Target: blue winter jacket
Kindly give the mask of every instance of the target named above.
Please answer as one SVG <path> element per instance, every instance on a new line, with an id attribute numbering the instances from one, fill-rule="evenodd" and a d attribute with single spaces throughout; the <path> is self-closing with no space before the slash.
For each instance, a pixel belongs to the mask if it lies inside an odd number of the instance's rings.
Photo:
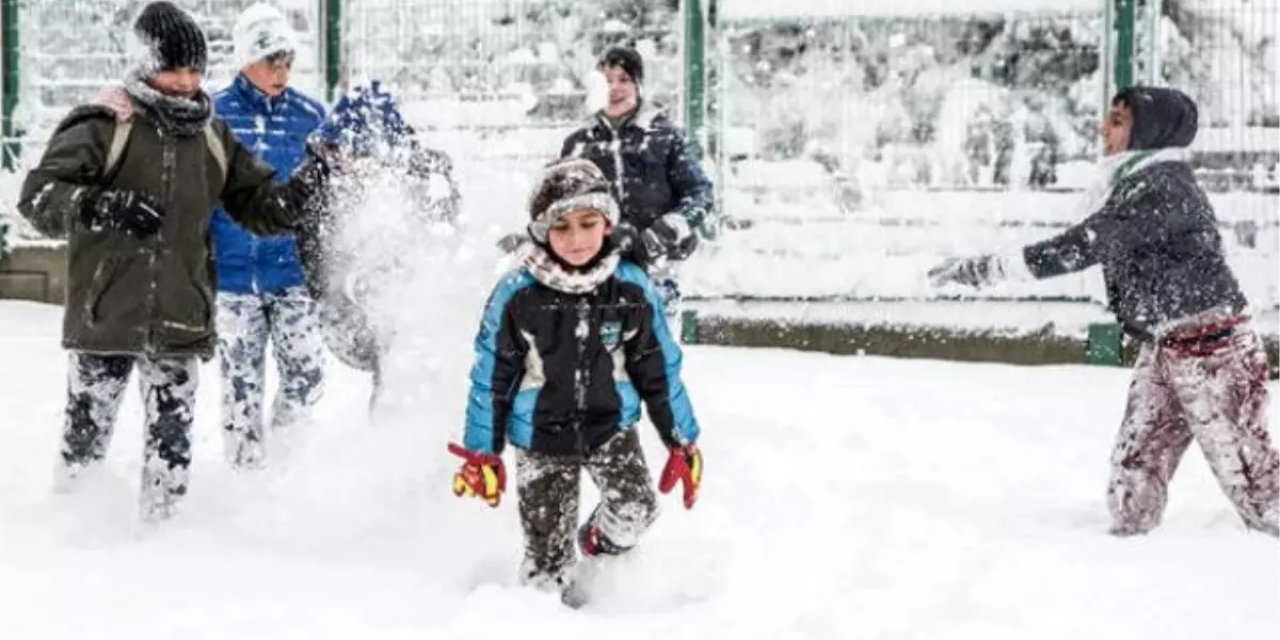
<path id="1" fill-rule="evenodd" d="M 224 120 L 242 143 L 277 171 L 275 179 L 283 183 L 304 158 L 306 138 L 324 121 L 325 111 L 322 104 L 290 88 L 280 96 L 269 98 L 255 87 L 242 75 L 238 75 L 231 85 L 214 96 L 216 113 Z M 304 275 L 293 235 L 257 236 L 237 225 L 220 206 L 211 220 L 211 233 L 215 249 L 218 290 L 233 293 L 275 293 L 290 287 L 305 285 Z"/>

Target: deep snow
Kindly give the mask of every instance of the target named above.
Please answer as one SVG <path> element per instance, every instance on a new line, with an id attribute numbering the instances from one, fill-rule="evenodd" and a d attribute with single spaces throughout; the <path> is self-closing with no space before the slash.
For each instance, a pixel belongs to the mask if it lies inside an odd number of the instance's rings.
<path id="1" fill-rule="evenodd" d="M 520 537 L 511 493 L 497 511 L 451 496 L 448 479 L 455 463 L 444 444 L 460 432 L 466 364 L 454 363 L 419 391 L 421 403 L 369 422 L 365 413 L 367 379 L 335 365 L 317 421 L 296 433 L 286 456 L 278 446 L 267 471 L 236 476 L 223 463 L 217 434 L 217 369 L 206 364 L 197 409 L 192 490 L 181 517 L 153 530 L 135 525 L 135 493 L 142 444 L 137 392 L 129 393 L 101 482 L 79 495 L 57 496 L 50 491 L 62 407 L 65 360 L 57 344 L 58 307 L 0 301 L 0 612 L 0 638 L 429 638 L 515 635 L 522 638 L 1159 638 L 1274 637 L 1280 630 L 1280 544 L 1242 528 L 1193 447 L 1176 478 L 1165 525 L 1146 538 L 1110 538 L 1103 499 L 1109 451 L 1126 390 L 1126 370 L 1077 366 L 1035 368 L 704 347 L 686 348 L 686 375 L 704 431 L 707 476 L 701 501 L 692 512 L 667 496 L 662 517 L 634 555 L 607 569 L 592 604 L 578 612 L 514 584 Z M 652 465 L 662 464 L 660 445 L 647 425 L 643 434 Z"/>

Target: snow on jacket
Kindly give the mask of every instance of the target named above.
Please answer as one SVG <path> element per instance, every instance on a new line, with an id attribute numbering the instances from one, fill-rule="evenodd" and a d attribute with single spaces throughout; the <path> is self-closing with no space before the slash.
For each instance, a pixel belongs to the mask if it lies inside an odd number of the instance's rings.
<path id="1" fill-rule="evenodd" d="M 240 224 L 261 232 L 282 233 L 296 226 L 304 203 L 319 185 L 307 183 L 306 175 L 282 185 L 272 181 L 272 170 L 241 144 L 224 123 L 215 117 L 209 122 L 227 157 L 225 174 L 220 168 L 204 135 L 171 132 L 152 109 L 126 94 L 123 85 L 106 89 L 98 102 L 76 108 L 57 126 L 39 163 L 23 183 L 18 209 L 36 229 L 47 236 L 68 238 L 68 259 L 62 342 L 67 349 L 109 354 L 144 353 L 155 356 L 213 355 L 215 342 L 214 291 L 209 230 L 211 212 L 220 201 Z M 157 199 L 165 213 L 161 229 L 154 237 L 140 239 L 124 233 L 90 228 L 79 218 L 85 200 L 104 188 L 138 191 Z M 133 121 L 127 145 L 114 170 L 107 175 L 106 158 L 119 121 Z"/>
<path id="2" fill-rule="evenodd" d="M 696 441 L 699 429 L 680 375 L 682 355 L 666 323 L 659 296 L 642 268 L 623 260 L 590 292 L 576 295 L 557 290 L 540 281 L 535 270 L 522 266 L 501 279 L 490 297 L 475 343 L 476 356 L 468 401 L 464 445 L 473 451 L 500 453 L 508 440 L 519 448 L 550 454 L 589 454 L 621 430 L 630 429 L 640 418 L 640 401 L 644 399 L 651 421 L 667 447 Z"/>
<path id="3" fill-rule="evenodd" d="M 1195 104 L 1178 91 L 1136 86 L 1124 94 L 1134 116 L 1130 150 L 1124 164 L 1136 167 L 1128 174 L 1117 171 L 1118 178 L 1101 208 L 1076 225 L 1054 238 L 1023 248 L 1023 257 L 1032 274 L 1040 278 L 1081 270 L 1097 263 L 1102 264 L 1109 306 L 1129 333 L 1148 339 L 1162 325 L 1216 307 L 1242 312 L 1247 303 L 1225 259 L 1214 210 L 1185 159 L 1185 148 L 1195 138 L 1197 117 Z"/>
<path id="4" fill-rule="evenodd" d="M 688 146 L 683 133 L 661 112 L 651 108 L 643 100 L 635 113 L 615 128 L 602 113 L 597 113 L 587 125 L 570 135 L 563 144 L 561 157 L 581 157 L 593 161 L 610 181 L 621 208 L 622 220 L 645 230 L 661 216 L 672 211 L 681 213 L 695 229 L 712 209 L 714 197 L 712 184 Z"/>
<path id="5" fill-rule="evenodd" d="M 278 182 L 286 179 L 305 157 L 305 140 L 324 120 L 324 105 L 289 87 L 280 96 L 269 97 L 257 89 L 242 74 L 237 76 L 231 85 L 214 96 L 215 110 L 241 142 L 275 170 Z M 236 293 L 277 293 L 287 288 L 304 285 L 304 274 L 293 235 L 258 236 L 237 225 L 220 206 L 211 221 L 211 235 L 215 244 L 218 290 Z"/>

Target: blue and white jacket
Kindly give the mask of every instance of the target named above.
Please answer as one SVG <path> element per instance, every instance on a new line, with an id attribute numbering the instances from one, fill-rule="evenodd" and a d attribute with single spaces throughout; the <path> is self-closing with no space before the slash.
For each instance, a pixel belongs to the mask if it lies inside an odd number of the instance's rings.
<path id="1" fill-rule="evenodd" d="M 238 75 L 231 85 L 214 96 L 215 110 L 245 146 L 276 170 L 276 181 L 285 181 L 305 157 L 305 140 L 324 121 L 325 111 L 322 104 L 289 87 L 278 97 L 269 98 L 255 87 L 242 75 Z M 233 293 L 273 293 L 304 284 L 305 280 L 294 237 L 290 235 L 264 237 L 256 236 L 235 223 L 222 208 L 218 208 L 212 218 L 210 230 L 215 249 L 218 290 Z"/>
<path id="2" fill-rule="evenodd" d="M 588 455 L 621 430 L 631 429 L 640 418 L 640 400 L 644 400 L 650 419 L 667 447 L 694 443 L 700 430 L 680 374 L 682 354 L 668 327 L 659 296 L 644 271 L 633 263 L 618 260 L 605 261 L 598 285 L 582 294 L 555 289 L 555 278 L 527 265 L 503 277 L 490 296 L 475 343 L 476 354 L 466 415 L 464 446 L 475 452 L 500 453 L 507 441 L 520 448 L 549 454 Z"/>

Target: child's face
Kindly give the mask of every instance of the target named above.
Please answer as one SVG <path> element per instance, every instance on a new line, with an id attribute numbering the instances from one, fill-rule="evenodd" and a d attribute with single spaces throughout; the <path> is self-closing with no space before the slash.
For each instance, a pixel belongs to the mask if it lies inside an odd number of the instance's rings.
<path id="1" fill-rule="evenodd" d="M 190 99 L 195 97 L 201 86 L 203 75 L 198 69 L 191 67 L 181 67 L 174 69 L 168 69 L 160 71 L 150 78 L 149 83 L 152 87 L 161 93 L 170 96 Z"/>
<path id="2" fill-rule="evenodd" d="M 619 116 L 628 112 L 636 106 L 638 99 L 638 89 L 633 79 L 621 66 L 605 65 L 602 70 L 608 84 L 608 102 L 606 106 L 606 113 L 611 116 Z"/>
<path id="3" fill-rule="evenodd" d="M 557 219 L 550 227 L 548 233 L 548 241 L 551 249 L 561 260 L 575 267 L 583 266 L 589 262 L 600 252 L 610 228 L 605 217 L 597 211 L 590 209 L 578 209 Z"/>
<path id="4" fill-rule="evenodd" d="M 242 72 L 252 85 L 271 98 L 283 94 L 289 82 L 295 55 L 291 53 L 282 53 L 250 63 L 243 68 Z"/>
<path id="5" fill-rule="evenodd" d="M 1102 124 L 1102 135 L 1104 147 L 1104 155 L 1108 156 L 1123 152 L 1129 148 L 1133 119 L 1132 112 L 1126 103 L 1121 102 L 1112 106 Z"/>

